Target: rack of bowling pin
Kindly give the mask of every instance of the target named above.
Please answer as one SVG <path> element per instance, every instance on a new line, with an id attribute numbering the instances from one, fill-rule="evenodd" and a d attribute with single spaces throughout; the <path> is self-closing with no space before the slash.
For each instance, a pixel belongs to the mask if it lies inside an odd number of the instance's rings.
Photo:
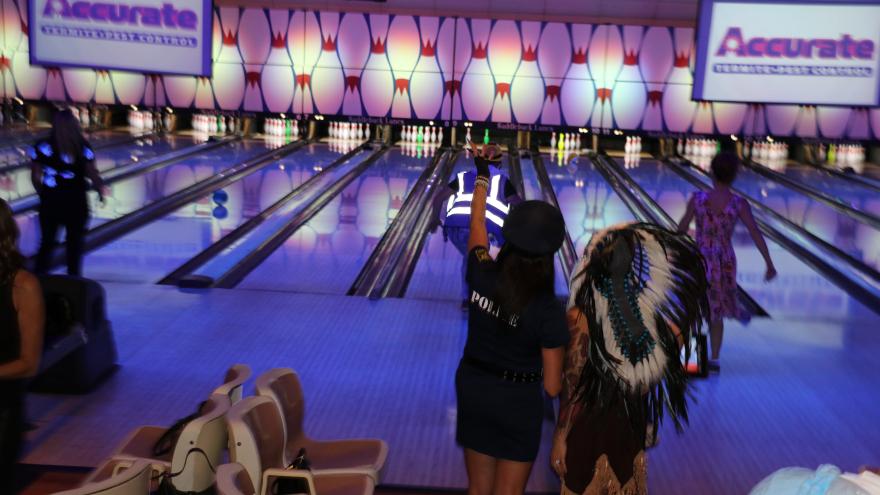
<path id="1" fill-rule="evenodd" d="M 96 126 L 99 121 L 99 114 L 97 108 L 90 109 L 85 106 L 70 106 L 70 110 L 74 116 L 80 123 L 81 127 L 86 128 Z"/>
<path id="2" fill-rule="evenodd" d="M 435 126 L 408 126 L 404 125 L 401 131 L 401 141 L 405 143 L 422 143 L 430 145 L 435 144 L 440 145 L 443 141 L 443 129 Z"/>
<path id="3" fill-rule="evenodd" d="M 767 140 L 756 142 L 746 142 L 743 149 L 744 156 L 759 162 L 774 162 L 787 159 L 788 155 L 788 144 L 774 141 Z"/>
<path id="4" fill-rule="evenodd" d="M 201 134 L 221 134 L 237 132 L 241 127 L 241 122 L 239 117 L 219 114 L 194 114 L 192 117 L 192 127 L 195 132 Z"/>
<path id="5" fill-rule="evenodd" d="M 719 150 L 719 142 L 715 140 L 707 139 L 687 138 L 689 139 L 679 139 L 677 145 L 677 150 L 678 154 L 690 159 L 695 158 L 712 158 L 718 154 Z"/>
<path id="6" fill-rule="evenodd" d="M 557 133 L 553 132 L 551 135 L 550 145 L 551 149 L 563 151 L 568 150 L 578 150 L 582 149 L 580 138 L 576 133 L 559 133 L 559 137 L 557 139 Z"/>
<path id="7" fill-rule="evenodd" d="M 300 129 L 299 122 L 296 120 L 283 118 L 266 118 L 264 121 L 264 133 L 266 136 L 279 137 L 287 137 L 298 138 L 300 134 Z"/>
<path id="8" fill-rule="evenodd" d="M 864 169 L 865 155 L 865 148 L 857 144 L 829 144 L 826 151 L 825 145 L 820 146 L 819 158 L 829 165 L 841 168 L 851 168 L 859 173 Z"/>
<path id="9" fill-rule="evenodd" d="M 627 136 L 626 139 L 624 149 L 624 168 L 627 169 L 636 168 L 639 164 L 641 156 L 642 146 L 642 140 L 641 136 Z"/>
<path id="10" fill-rule="evenodd" d="M 128 115 L 128 124 L 131 129 L 140 130 L 157 130 L 163 128 L 163 123 L 159 112 L 155 112 L 147 110 L 129 110 Z"/>
<path id="11" fill-rule="evenodd" d="M 331 151 L 344 154 L 354 149 L 362 143 L 370 138 L 370 129 L 369 125 L 361 123 L 339 122 L 330 122 L 328 128 L 328 146 Z"/>

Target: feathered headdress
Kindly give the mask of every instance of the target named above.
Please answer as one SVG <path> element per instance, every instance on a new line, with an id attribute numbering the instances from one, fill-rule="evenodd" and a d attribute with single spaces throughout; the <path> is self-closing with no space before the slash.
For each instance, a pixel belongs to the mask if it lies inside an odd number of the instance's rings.
<path id="1" fill-rule="evenodd" d="M 577 306 L 586 318 L 589 329 L 589 357 L 572 396 L 573 400 L 583 402 L 586 407 L 605 407 L 622 400 L 629 418 L 645 417 L 657 427 L 662 419 L 664 407 L 669 410 L 678 430 L 687 419 L 687 375 L 680 356 L 681 346 L 690 342 L 691 334 L 700 332 L 702 320 L 708 315 L 707 284 L 704 261 L 696 245 L 688 237 L 646 223 L 631 223 L 612 227 L 594 234 L 575 270 L 570 289 L 569 308 Z M 685 361 L 690 359 L 690 345 L 686 345 Z"/>

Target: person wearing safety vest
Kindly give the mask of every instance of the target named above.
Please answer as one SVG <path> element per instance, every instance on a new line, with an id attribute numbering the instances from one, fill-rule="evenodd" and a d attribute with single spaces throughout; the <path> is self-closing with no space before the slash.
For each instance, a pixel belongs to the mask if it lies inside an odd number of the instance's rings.
<path id="1" fill-rule="evenodd" d="M 456 175 L 448 185 L 447 195 L 442 195 L 438 198 L 444 201 L 439 207 L 444 240 L 451 241 L 463 257 L 462 268 L 462 309 L 467 310 L 467 288 L 464 279 L 467 257 L 467 244 L 469 235 L 471 203 L 477 177 L 475 171 L 462 171 Z M 500 171 L 501 163 L 501 152 L 496 142 L 483 145 L 482 156 L 475 156 L 475 160 L 486 160 L 490 166 L 490 185 L 487 197 L 486 210 L 486 223 L 491 245 L 500 246 L 504 243 L 502 228 L 511 206 L 522 201 L 515 188 L 507 176 Z"/>

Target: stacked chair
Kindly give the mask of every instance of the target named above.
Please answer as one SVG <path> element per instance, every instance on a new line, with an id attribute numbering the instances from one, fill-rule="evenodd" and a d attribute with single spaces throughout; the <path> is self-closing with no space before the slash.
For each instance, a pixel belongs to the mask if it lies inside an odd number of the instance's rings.
<path id="1" fill-rule="evenodd" d="M 153 481 L 163 476 L 168 484 L 178 492 L 201 493 L 216 488 L 218 494 L 270 494 L 278 479 L 296 479 L 303 492 L 312 495 L 372 495 L 389 451 L 383 440 L 369 439 L 317 441 L 308 437 L 303 430 L 304 402 L 301 385 L 295 372 L 289 369 L 273 369 L 258 377 L 256 385 L 257 396 L 244 397 L 243 386 L 252 374 L 247 365 L 235 365 L 227 371 L 224 381 L 183 425 L 175 442 L 170 442 L 168 452 L 155 452 L 154 446 L 170 429 L 165 427 L 145 426 L 133 430 L 115 450 L 86 480 L 84 485 L 62 495 L 146 495 L 156 488 Z M 310 469 L 290 469 L 291 462 L 304 451 Z"/>

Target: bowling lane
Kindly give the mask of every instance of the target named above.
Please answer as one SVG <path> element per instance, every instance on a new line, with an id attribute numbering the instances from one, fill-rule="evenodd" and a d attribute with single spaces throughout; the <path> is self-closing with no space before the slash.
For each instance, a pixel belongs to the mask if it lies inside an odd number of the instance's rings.
<path id="1" fill-rule="evenodd" d="M 863 212 L 872 214 L 880 217 L 880 194 L 874 189 L 862 183 L 853 181 L 796 161 L 788 161 L 777 164 L 766 163 L 767 167 L 806 187 L 811 188 L 834 198 L 839 201 Z"/>
<path id="2" fill-rule="evenodd" d="M 329 150 L 326 146 L 313 144 L 272 163 L 224 188 L 229 200 L 221 206 L 214 201 L 214 191 L 166 216 L 142 227 L 87 255 L 84 261 L 84 276 L 103 281 L 132 282 L 155 282 L 279 199 L 341 155 Z M 217 152 L 230 165 L 241 160 L 228 149 L 225 154 Z M 199 163 L 193 169 L 207 166 Z M 253 146 L 254 150 L 260 151 L 259 146 Z M 194 169 L 193 175 L 199 175 Z"/>
<path id="3" fill-rule="evenodd" d="M 147 160 L 169 152 L 196 144 L 192 137 L 169 135 L 164 137 L 151 136 L 104 148 L 100 148 L 95 151 L 97 169 L 102 172 L 134 162 Z M 0 198 L 7 200 L 12 200 L 27 196 L 33 195 L 34 191 L 30 178 L 30 168 L 24 168 L 10 172 L 0 174 Z"/>
<path id="4" fill-rule="evenodd" d="M 616 224 L 634 221 L 635 217 L 613 189 L 604 179 L 588 156 L 574 156 L 567 160 L 557 154 L 552 155 L 542 155 L 543 160 L 565 221 L 567 231 L 571 238 L 578 258 L 582 255 L 592 236 L 595 232 Z M 557 280 L 557 293 L 568 295 L 567 279 L 561 288 Z"/>
<path id="5" fill-rule="evenodd" d="M 462 289 L 463 282 L 462 277 L 463 256 L 452 242 L 445 240 L 441 226 L 434 232 L 428 234 L 410 280 L 405 296 L 409 298 L 440 300 L 461 300 L 465 295 Z M 473 169 L 473 161 L 463 152 L 458 154 L 447 183 L 459 173 Z M 446 209 L 446 203 L 441 204 L 442 209 Z M 504 163 L 509 163 L 506 157 Z"/>
<path id="6" fill-rule="evenodd" d="M 429 156 L 418 157 L 405 155 L 399 147 L 385 153 L 337 196 L 237 285 L 237 288 L 335 294 L 345 294 L 348 290 L 386 230 L 398 213 L 408 193 L 431 160 Z"/>
<path id="7" fill-rule="evenodd" d="M 779 273 L 778 278 L 768 284 L 763 281 L 765 263 L 744 226 L 739 224 L 734 233 L 733 242 L 737 257 L 737 281 L 757 302 L 772 314 L 785 314 L 803 316 L 806 310 L 811 315 L 823 315 L 829 318 L 845 317 L 856 307 L 862 309 L 861 305 L 794 255 L 770 239 L 766 239 L 770 253 Z M 672 170 L 655 160 L 643 160 L 626 169 L 626 173 L 678 223 L 685 211 L 687 203 L 696 188 Z"/>
<path id="8" fill-rule="evenodd" d="M 0 144 L 0 167 L 12 165 L 19 163 L 27 159 L 27 150 L 37 139 L 46 137 L 48 134 L 48 129 L 30 129 L 26 132 L 22 133 L 21 137 L 16 140 Z M 87 133 L 86 137 L 93 146 L 97 148 L 107 145 L 116 141 L 124 140 L 130 133 L 116 129 L 107 129 Z"/>
<path id="9" fill-rule="evenodd" d="M 880 270 L 880 232 L 820 202 L 813 200 L 747 168 L 742 167 L 733 186 L 753 199 L 768 206 L 784 217 L 809 231 L 817 237 L 875 268 Z M 699 177 L 707 183 L 711 180 L 704 174 Z"/>
<path id="10" fill-rule="evenodd" d="M 90 193 L 92 217 L 89 224 L 89 228 L 94 228 L 104 223 L 143 207 L 157 200 L 181 190 L 195 183 L 270 149 L 263 141 L 246 140 L 215 148 L 147 173 L 135 176 L 110 185 L 104 206 L 97 202 L 97 193 Z M 36 211 L 15 216 L 22 233 L 20 247 L 24 255 L 31 255 L 36 252 L 39 240 L 39 229 Z"/>

